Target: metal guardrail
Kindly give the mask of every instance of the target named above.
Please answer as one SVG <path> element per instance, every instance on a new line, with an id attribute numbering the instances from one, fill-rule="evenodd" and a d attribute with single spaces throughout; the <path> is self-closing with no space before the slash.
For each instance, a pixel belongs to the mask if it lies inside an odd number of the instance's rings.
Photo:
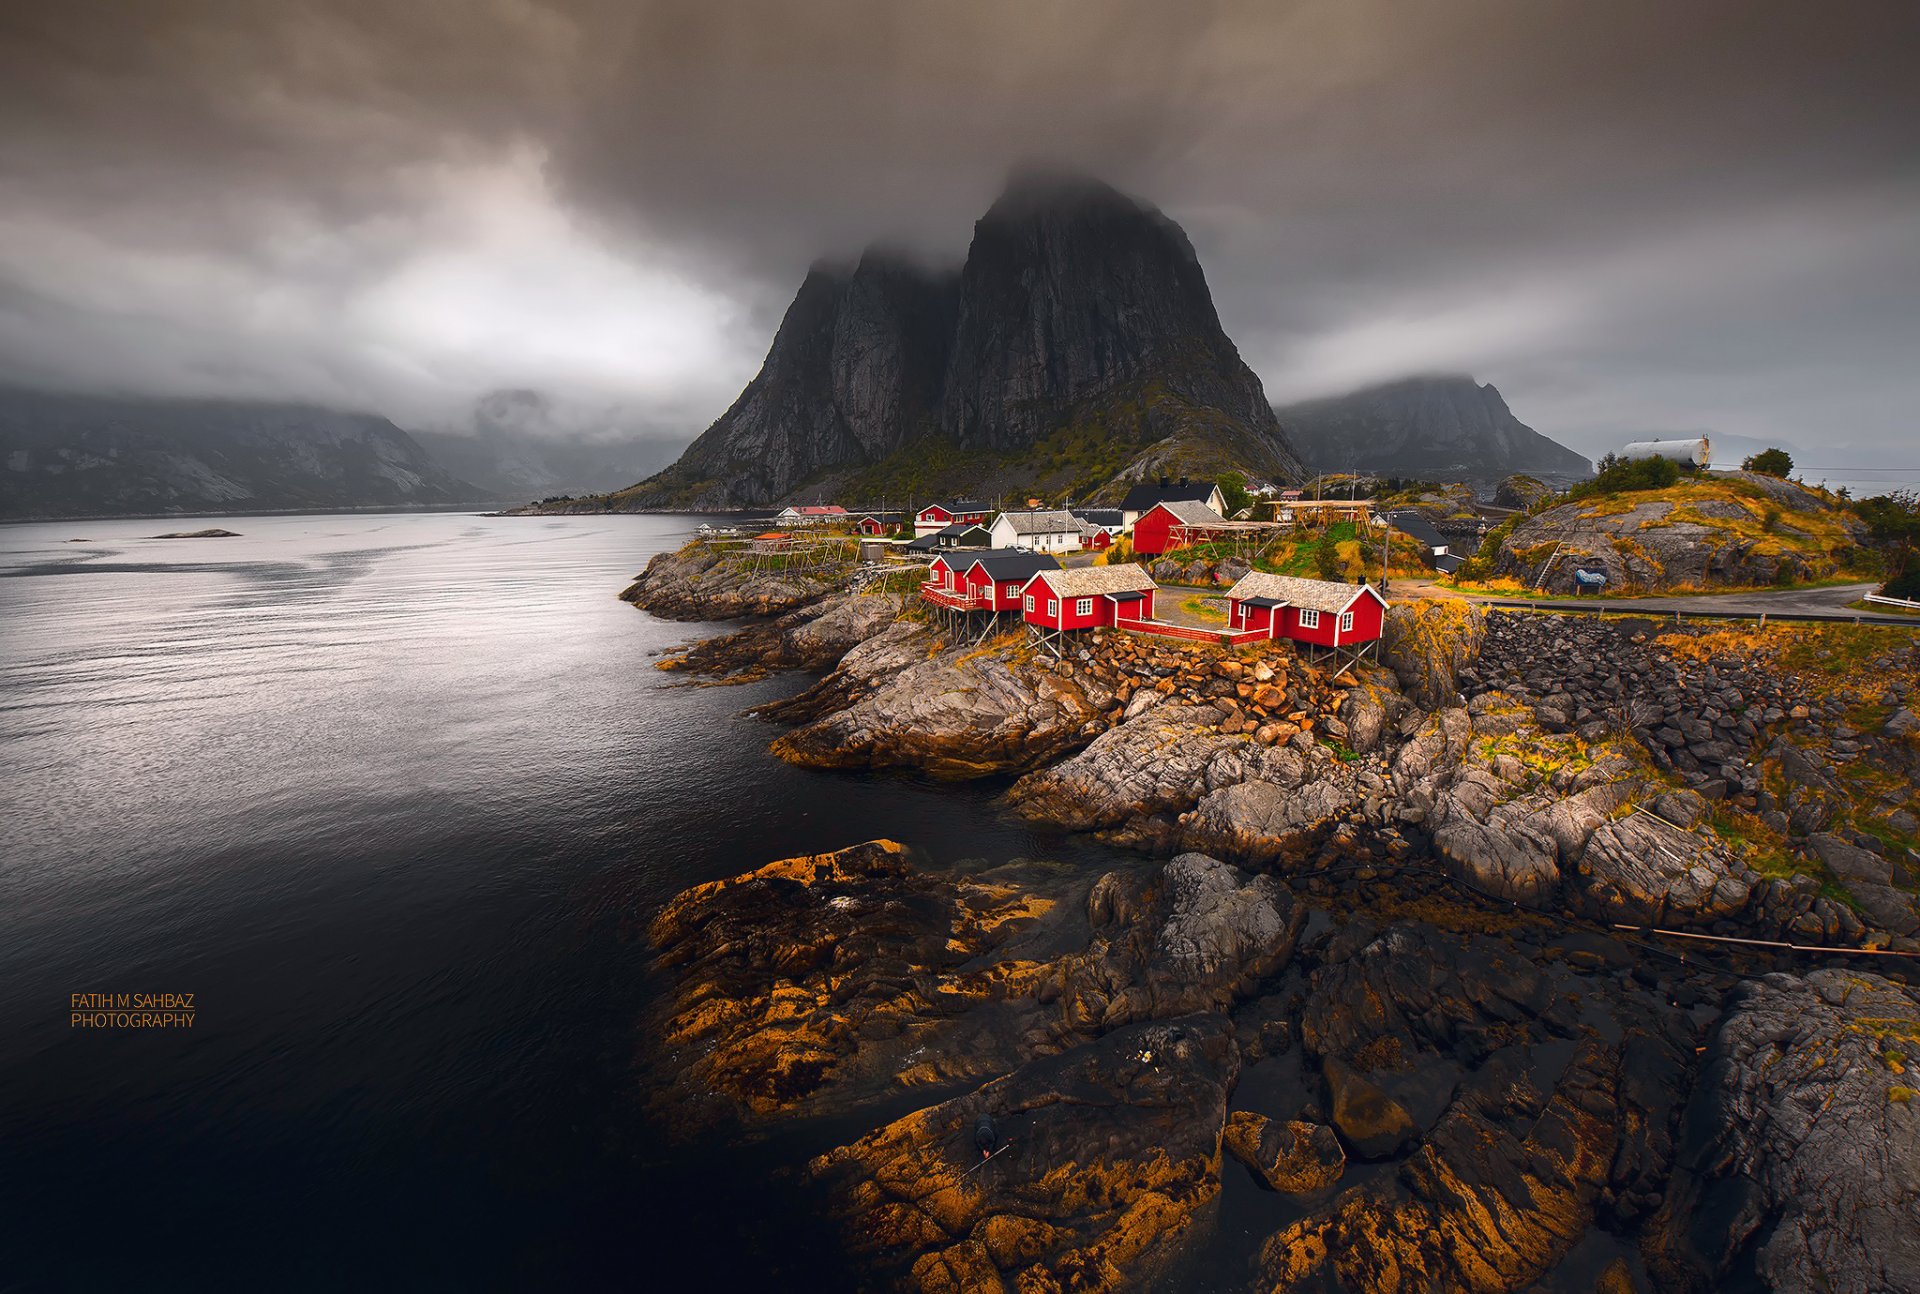
<path id="1" fill-rule="evenodd" d="M 1866 594 L 1862 600 L 1872 604 L 1898 607 L 1909 610 L 1920 611 L 1920 601 L 1889 597 L 1877 594 Z"/>
<path id="2" fill-rule="evenodd" d="M 1688 620 L 1756 621 L 1763 626 L 1770 621 L 1894 625 L 1909 623 L 1903 619 L 1887 614 L 1852 611 L 1770 610 L 1757 611 L 1741 610 L 1681 609 L 1666 607 L 1639 607 L 1614 601 L 1596 598 L 1586 603 L 1560 601 L 1509 599 L 1476 600 L 1474 604 L 1489 609 L 1522 610 L 1568 614 L 1613 615 L 1679 622 Z"/>

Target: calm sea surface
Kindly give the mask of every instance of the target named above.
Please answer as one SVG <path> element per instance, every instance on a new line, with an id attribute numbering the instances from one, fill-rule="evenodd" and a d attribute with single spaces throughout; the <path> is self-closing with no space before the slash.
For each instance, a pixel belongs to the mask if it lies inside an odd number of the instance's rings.
<path id="1" fill-rule="evenodd" d="M 791 770 L 765 753 L 771 729 L 738 713 L 805 681 L 694 689 L 652 669 L 655 652 L 719 628 L 659 622 L 614 598 L 650 555 L 684 541 L 688 518 L 496 518 L 434 513 L 0 525 L 0 1289 L 270 1289 L 671 1288 L 838 1284 L 828 1243 L 771 1166 L 826 1148 L 847 1131 L 815 1127 L 764 1147 L 670 1149 L 642 1113 L 634 1065 L 649 1043 L 638 1022 L 653 987 L 639 930 L 681 888 L 781 857 L 889 834 L 940 860 L 1068 854 L 1070 847 L 996 818 L 996 789 Z M 98 1031 L 69 1027 L 72 993 L 195 993 L 192 1030 Z M 145 536 L 208 525 L 242 532 L 240 538 L 162 541 Z"/>

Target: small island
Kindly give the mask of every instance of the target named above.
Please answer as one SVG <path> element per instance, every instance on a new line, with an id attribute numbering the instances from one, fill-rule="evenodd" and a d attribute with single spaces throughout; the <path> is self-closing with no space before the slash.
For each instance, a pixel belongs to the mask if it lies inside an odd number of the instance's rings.
<path id="1" fill-rule="evenodd" d="M 170 532 L 150 537 L 156 539 L 191 539 L 233 537 L 240 537 L 239 533 L 219 528 L 210 528 L 191 532 Z"/>

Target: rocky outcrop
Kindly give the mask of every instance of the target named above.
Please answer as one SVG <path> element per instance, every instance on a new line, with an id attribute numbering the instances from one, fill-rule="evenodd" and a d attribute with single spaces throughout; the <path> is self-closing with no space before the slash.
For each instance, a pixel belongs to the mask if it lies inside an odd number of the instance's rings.
<path id="1" fill-rule="evenodd" d="M 1373 751 L 1407 706 L 1394 690 L 1361 679 L 1341 689 L 1282 651 L 1245 659 L 1230 654 L 1188 651 L 1167 654 L 1177 672 L 1146 688 L 1137 682 L 1119 723 L 1074 757 L 1028 775 L 1009 790 L 1008 804 L 1025 817 L 1079 830 L 1095 830 L 1116 841 L 1196 849 L 1262 862 L 1301 844 L 1309 833 L 1384 788 L 1371 761 L 1364 770 L 1343 760 L 1341 751 Z M 1138 650 L 1119 643 L 1122 655 Z M 1094 672 L 1112 662 L 1095 660 Z"/>
<path id="2" fill-rule="evenodd" d="M 661 670 L 688 672 L 732 683 L 752 681 L 781 670 L 830 670 L 855 648 L 885 632 L 897 622 L 903 609 L 903 598 L 883 589 L 834 595 L 769 621 L 752 624 L 737 632 L 699 641 L 656 663 Z"/>
<path id="3" fill-rule="evenodd" d="M 1205 1016 L 1127 1027 L 1065 1054 L 1040 1058 L 967 1095 L 916 1112 L 812 1162 L 810 1173 L 830 1191 L 830 1211 L 842 1227 L 849 1250 L 888 1285 L 928 1293 L 965 1290 L 1106 1291 L 1137 1287 L 1159 1274 L 1200 1226 L 1220 1189 L 1220 1139 L 1239 1059 L 1224 1019 Z M 1003 1152 L 985 1160 L 974 1149 L 981 1117 L 987 1117 Z"/>
<path id="4" fill-rule="evenodd" d="M 1558 593 L 1575 593 L 1575 570 L 1599 571 L 1607 576 L 1609 592 L 1655 591 L 1673 588 L 1756 587 L 1833 576 L 1846 551 L 1866 541 L 1865 525 L 1832 500 L 1805 488 L 1764 474 L 1742 472 L 1686 481 L 1670 488 L 1573 500 L 1522 519 L 1500 543 L 1493 560 L 1493 573 L 1537 585 Z"/>
<path id="5" fill-rule="evenodd" d="M 1335 397 L 1286 406 L 1277 411 L 1309 465 L 1315 470 L 1348 471 L 1491 483 L 1518 471 L 1573 480 L 1592 475 L 1590 461 L 1519 422 L 1492 384 L 1479 384 L 1466 374 L 1412 378 Z"/>
<path id="6" fill-rule="evenodd" d="M 1380 649 L 1382 661 L 1394 672 L 1405 695 L 1426 710 L 1437 710 L 1459 702 L 1459 675 L 1477 662 L 1485 635 L 1486 613 L 1465 600 L 1421 600 L 1395 604 L 1385 615 Z"/>
<path id="7" fill-rule="evenodd" d="M 891 1090 L 998 1073 L 1016 1063 L 1019 1029 L 988 1029 L 966 1009 L 1030 995 L 1036 965 L 1022 954 L 1022 937 L 1055 907 L 1057 897 L 1010 878 L 961 878 L 915 867 L 902 845 L 876 840 L 833 853 L 782 860 L 730 879 L 695 887 L 677 896 L 650 924 L 649 939 L 677 981 L 658 1029 L 659 1103 L 671 1108 L 678 1128 L 823 1111 Z"/>
<path id="8" fill-rule="evenodd" d="M 1495 489 L 1493 502 L 1496 506 L 1524 511 L 1529 509 L 1555 493 L 1554 487 L 1531 475 L 1516 473 L 1501 480 Z"/>
<path id="9" fill-rule="evenodd" d="M 1804 976 L 1776 973 L 1740 986 L 1709 1046 L 1702 1075 L 1689 1105 L 1669 1199 L 1647 1241 L 1651 1264 L 1671 1289 L 1716 1290 L 1747 1270 L 1768 1290 L 1920 1291 L 1920 1102 L 1911 1068 L 1920 1049 L 1920 994 L 1879 976 L 1858 971 L 1818 970 Z"/>
<path id="10" fill-rule="evenodd" d="M 1026 771 L 1087 742 L 1098 732 L 1113 694 L 1096 680 L 1064 674 L 1037 660 L 991 651 L 964 652 L 929 641 L 924 632 L 904 628 L 861 645 L 800 706 L 829 705 L 827 698 L 855 700 L 777 738 L 773 752 L 790 763 L 817 768 L 914 768 L 942 777 L 963 778 Z M 793 707 L 768 707 L 772 717 L 794 713 Z"/>
<path id="11" fill-rule="evenodd" d="M 1152 208 L 1089 179 L 1029 175 L 1018 178 L 978 223 L 961 273 L 926 270 L 887 250 L 871 249 L 854 268 L 818 264 L 809 272 L 784 318 L 758 376 L 671 468 L 604 501 L 615 508 L 725 508 L 769 504 L 823 474 L 877 464 L 929 436 L 975 454 L 1018 451 L 1067 426 L 1097 426 L 1106 437 L 1168 454 L 1198 455 L 1211 470 L 1236 465 L 1262 475 L 1294 477 L 1300 469 L 1255 376 L 1221 329 L 1199 261 L 1181 228 Z"/>
<path id="12" fill-rule="evenodd" d="M 1276 1120 L 1248 1111 L 1234 1111 L 1229 1117 L 1223 1140 L 1225 1148 L 1254 1174 L 1255 1178 L 1267 1189 L 1287 1194 L 1304 1195 L 1327 1189 L 1339 1180 L 1345 1168 L 1345 1154 L 1333 1129 L 1323 1124 L 1294 1120 Z"/>
<path id="13" fill-rule="evenodd" d="M 1331 1276 L 1345 1289 L 1437 1289 L 1505 1292 L 1527 1288 L 1551 1271 L 1596 1224 L 1627 1225 L 1657 1204 L 1671 1150 L 1674 1107 L 1684 1080 L 1688 1038 L 1653 995 L 1569 974 L 1564 962 L 1511 948 L 1505 940 L 1451 934 L 1406 922 L 1366 940 L 1363 930 L 1328 936 L 1325 964 L 1302 990 L 1301 1038 L 1308 1054 L 1320 1057 L 1323 1089 L 1348 1150 L 1399 1158 L 1395 1171 L 1373 1176 L 1273 1233 L 1260 1251 L 1260 1288 L 1286 1290 L 1325 1289 Z M 1608 1042 L 1576 1022 L 1590 1007 L 1627 1028 Z M 1624 951 L 1597 940 L 1594 952 L 1624 960 Z M 1310 1087 L 1301 1094 L 1310 1107 L 1321 1100 Z"/>
<path id="14" fill-rule="evenodd" d="M 778 614 L 805 605 L 844 585 L 847 569 L 806 573 L 750 569 L 738 556 L 697 541 L 674 552 L 657 554 L 619 597 L 642 609 L 670 620 L 715 620 Z"/>

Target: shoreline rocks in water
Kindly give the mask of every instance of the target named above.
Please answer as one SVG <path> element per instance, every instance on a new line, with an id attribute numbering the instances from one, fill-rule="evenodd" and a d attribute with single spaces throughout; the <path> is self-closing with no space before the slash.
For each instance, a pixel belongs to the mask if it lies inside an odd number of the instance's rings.
<path id="1" fill-rule="evenodd" d="M 1230 651 L 1094 632 L 1055 662 L 1010 639 L 956 649 L 923 624 L 830 598 L 746 632 L 688 668 L 770 668 L 842 654 L 824 679 L 758 713 L 797 725 L 774 744 L 782 756 L 821 766 L 1020 773 L 1005 802 L 1020 817 L 1174 857 L 1090 875 L 1034 864 L 934 873 L 884 841 L 769 867 L 680 895 L 653 925 L 670 981 L 654 1109 L 682 1130 L 774 1127 L 831 1113 L 840 1141 L 805 1167 L 848 1251 L 874 1282 L 910 1289 L 1120 1288 L 1240 1265 L 1248 1290 L 1706 1290 L 1741 1278 L 1765 1288 L 1900 1289 L 1920 1264 L 1912 1056 L 1920 1051 L 1920 1007 L 1903 963 L 1779 974 L 1787 955 L 1612 937 L 1612 923 L 1840 946 L 1915 944 L 1916 656 L 1894 640 L 1841 690 L 1810 688 L 1786 665 L 1714 638 L 1637 623 L 1409 608 L 1381 668 L 1333 681 L 1284 649 Z M 990 1161 L 972 1147 L 983 1114 L 999 1144 Z"/>
<path id="2" fill-rule="evenodd" d="M 720 620 L 773 615 L 799 608 L 844 587 L 851 567 L 836 566 L 818 570 L 755 569 L 745 556 L 696 540 L 675 552 L 657 554 L 619 597 L 641 609 L 671 620 Z"/>

